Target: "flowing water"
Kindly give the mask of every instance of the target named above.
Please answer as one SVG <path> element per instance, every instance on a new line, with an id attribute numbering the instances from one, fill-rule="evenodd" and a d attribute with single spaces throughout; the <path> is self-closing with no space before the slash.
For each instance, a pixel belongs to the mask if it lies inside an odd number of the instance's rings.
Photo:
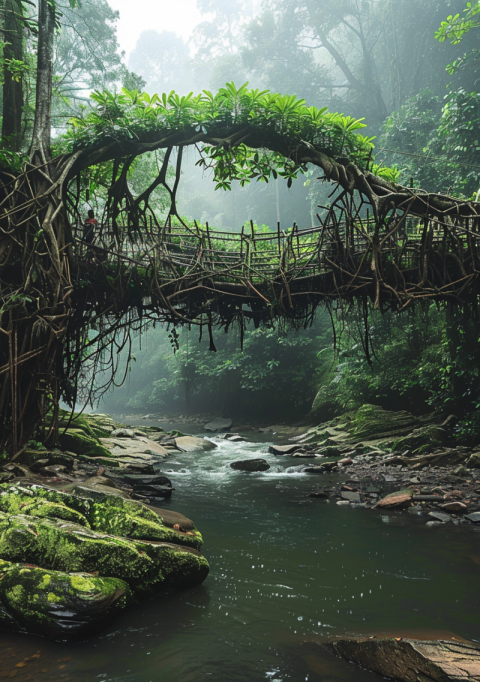
<path id="1" fill-rule="evenodd" d="M 323 653 L 317 642 L 326 636 L 387 633 L 397 636 L 455 636 L 480 641 L 480 536 L 477 531 L 457 526 L 425 527 L 426 518 L 391 512 L 387 515 L 308 498 L 308 493 L 330 478 L 298 473 L 298 459 L 267 455 L 268 444 L 233 443 L 217 440 L 219 447 L 213 452 L 177 455 L 162 468 L 169 472 L 176 491 L 168 505 L 193 519 L 205 537 L 204 551 L 212 569 L 206 582 L 198 588 L 135 607 L 123 615 L 108 631 L 86 642 L 64 645 L 28 636 L 4 634 L 0 637 L 0 678 L 46 682 L 198 682 L 315 681 L 330 682 L 374 682 L 381 678 Z M 267 473 L 250 474 L 234 471 L 227 465 L 233 460 L 262 456 L 272 465 Z"/>

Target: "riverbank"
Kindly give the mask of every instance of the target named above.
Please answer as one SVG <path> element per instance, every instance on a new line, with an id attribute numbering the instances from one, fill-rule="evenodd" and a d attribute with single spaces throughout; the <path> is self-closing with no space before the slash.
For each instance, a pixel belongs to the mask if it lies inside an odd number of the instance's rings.
<path id="1" fill-rule="evenodd" d="M 309 474 L 312 478 L 311 498 L 356 509 L 365 508 L 384 513 L 391 511 L 415 515 L 429 526 L 439 526 L 450 523 L 480 528 L 480 453 L 478 449 L 454 444 L 455 419 L 437 418 L 433 415 L 417 418 L 407 412 L 393 412 L 367 405 L 353 413 L 348 413 L 320 426 L 247 424 L 247 429 L 229 419 L 229 427 L 246 440 L 270 440 L 277 444 L 270 448 L 287 471 Z M 193 431 L 205 433 L 205 426 L 215 415 L 193 416 Z M 139 415 L 137 423 L 153 423 L 151 419 L 154 415 Z M 169 428 L 189 423 L 184 416 L 182 423 L 168 422 Z M 248 462 L 243 468 L 250 471 L 255 470 L 253 462 Z M 237 468 L 241 470 L 243 465 L 240 461 Z"/>
<path id="2" fill-rule="evenodd" d="M 11 657 L 0 670 L 6 674 L 16 671 L 18 680 L 88 682 L 100 675 L 109 682 L 156 680 L 159 669 L 169 682 L 197 682 L 203 675 L 214 681 L 306 680 L 310 682 L 373 682 L 377 677 L 320 651 L 317 642 L 342 636 L 389 633 L 395 636 L 429 639 L 478 638 L 478 611 L 480 600 L 476 535 L 465 525 L 449 523 L 435 530 L 426 526 L 427 517 L 394 510 L 382 512 L 308 498 L 320 484 L 335 486 L 350 475 L 346 469 L 321 475 L 304 473 L 297 467 L 322 462 L 329 458 L 306 459 L 271 454 L 272 436 L 251 432 L 238 442 L 224 439 L 224 432 L 209 437 L 217 447 L 206 451 L 183 452 L 174 448 L 154 469 L 172 482 L 172 494 L 157 503 L 162 517 L 180 509 L 184 517 L 196 520 L 206 543 L 202 551 L 212 568 L 208 579 L 198 587 L 125 608 L 97 636 L 76 644 L 60 644 L 25 635 L 3 634 L 2 640 Z M 259 473 L 245 473 L 231 468 L 232 461 L 266 459 L 270 469 Z M 75 482 L 58 480 L 58 490 Z M 135 439 L 140 448 L 148 446 L 139 435 Z M 296 444 L 282 437 L 279 444 Z M 99 476 L 105 484 L 105 471 Z M 168 435 L 158 431 L 159 439 Z"/>

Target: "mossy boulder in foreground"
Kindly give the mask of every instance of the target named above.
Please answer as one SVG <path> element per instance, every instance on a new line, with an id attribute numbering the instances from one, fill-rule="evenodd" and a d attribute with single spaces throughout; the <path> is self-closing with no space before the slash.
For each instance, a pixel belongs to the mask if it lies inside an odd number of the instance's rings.
<path id="1" fill-rule="evenodd" d="M 184 533 L 168 527 L 159 515 L 136 501 L 106 495 L 101 500 L 65 493 L 42 486 L 2 485 L 0 490 L 0 572 L 5 570 L 5 577 L 0 580 L 0 624 L 57 639 L 72 639 L 85 636 L 121 611 L 131 599 L 167 593 L 201 584 L 208 574 L 208 563 L 198 550 L 201 546 L 201 535 L 195 530 Z M 6 583 L 12 587 L 7 595 L 3 587 Z"/>
<path id="2" fill-rule="evenodd" d="M 69 573 L 47 570 L 36 566 L 7 562 L 0 559 L 0 626 L 10 629 L 36 634 L 58 640 L 76 639 L 88 636 L 109 622 L 133 600 L 128 586 L 124 581 L 114 578 L 97 576 L 86 573 Z"/>

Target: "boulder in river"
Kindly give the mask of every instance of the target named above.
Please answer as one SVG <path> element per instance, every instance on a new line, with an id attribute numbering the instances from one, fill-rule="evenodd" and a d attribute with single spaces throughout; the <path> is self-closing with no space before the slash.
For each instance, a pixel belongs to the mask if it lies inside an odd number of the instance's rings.
<path id="1" fill-rule="evenodd" d="M 131 601 L 131 591 L 126 582 L 117 578 L 105 577 L 80 572 L 72 573 L 49 570 L 36 566 L 0 560 L 0 626 L 10 630 L 36 634 L 56 640 L 65 641 L 89 636 L 117 616 Z"/>
<path id="2" fill-rule="evenodd" d="M 292 455 L 297 452 L 303 450 L 303 445 L 298 445 L 293 444 L 291 445 L 273 445 L 269 446 L 268 452 L 275 455 Z"/>
<path id="3" fill-rule="evenodd" d="M 321 644 L 326 648 L 341 657 L 362 667 L 399 682 L 480 682 L 480 647 L 476 644 L 464 641 L 422 641 L 405 639 L 401 638 L 368 638 L 342 639 Z"/>
<path id="4" fill-rule="evenodd" d="M 214 432 L 221 431 L 225 431 L 231 428 L 232 424 L 232 420 L 228 418 L 223 418 L 217 417 L 212 421 L 208 423 L 204 427 L 206 431 Z"/>
<path id="5" fill-rule="evenodd" d="M 177 448 L 183 452 L 206 451 L 210 451 L 216 448 L 218 446 L 205 438 L 201 438 L 190 436 L 182 436 L 175 438 L 175 443 Z"/>
<path id="6" fill-rule="evenodd" d="M 269 470 L 270 466 L 265 459 L 258 458 L 256 459 L 250 459 L 237 461 L 230 464 L 230 467 L 236 470 L 244 471 L 249 472 L 261 472 Z"/>
<path id="7" fill-rule="evenodd" d="M 136 598 L 166 593 L 200 584 L 208 574 L 208 562 L 198 551 L 203 539 L 191 522 L 188 531 L 178 524 L 167 525 L 159 514 L 138 502 L 95 490 L 93 495 L 87 486 L 82 489 L 82 495 L 66 493 L 44 486 L 0 485 L 0 626 L 22 630 L 57 639 L 73 639 L 86 636 L 125 607 L 133 594 Z"/>

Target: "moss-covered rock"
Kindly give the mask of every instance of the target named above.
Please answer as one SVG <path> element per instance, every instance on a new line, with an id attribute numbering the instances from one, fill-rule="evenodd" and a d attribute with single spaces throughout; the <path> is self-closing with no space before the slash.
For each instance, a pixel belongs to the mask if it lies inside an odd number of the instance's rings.
<path id="1" fill-rule="evenodd" d="M 0 556 L 8 561 L 32 564 L 52 570 L 67 572 L 98 572 L 100 576 L 120 578 L 129 584 L 135 594 L 171 591 L 176 564 L 181 568 L 182 584 L 186 581 L 187 564 L 189 585 L 196 585 L 205 578 L 209 563 L 195 550 L 184 549 L 174 544 L 163 545 L 147 542 L 139 542 L 94 531 L 73 523 L 58 520 L 19 515 L 7 515 L 0 512 Z M 183 553 L 188 553 L 188 559 L 184 558 Z"/>
<path id="2" fill-rule="evenodd" d="M 72 428 L 60 434 L 59 439 L 60 446 L 63 450 L 67 450 L 78 455 L 83 455 L 108 458 L 111 457 L 110 450 L 100 443 L 97 438 L 84 432 L 81 428 Z"/>
<path id="3" fill-rule="evenodd" d="M 11 492 L 5 492 L 0 493 L 0 511 L 9 514 L 19 514 L 35 516 L 39 518 L 48 518 L 59 519 L 76 523 L 89 528 L 90 525 L 85 516 L 77 510 L 70 508 L 61 502 L 50 501 L 39 496 L 33 495 L 27 488 L 23 490 L 18 487 Z"/>
<path id="4" fill-rule="evenodd" d="M 83 573 L 72 574 L 0 560 L 0 625 L 6 628 L 27 632 L 62 641 L 82 638 L 90 635 L 120 613 L 131 601 L 131 591 L 125 582 L 116 578 L 95 576 Z"/>
<path id="5" fill-rule="evenodd" d="M 60 428 L 76 429 L 80 429 L 93 438 L 97 438 L 109 436 L 112 431 L 117 428 L 123 426 L 107 415 L 103 414 L 84 414 L 74 413 L 73 415 L 69 412 L 61 410 L 59 417 L 59 424 Z"/>
<path id="6" fill-rule="evenodd" d="M 90 498 L 60 491 L 39 485 L 0 485 L 0 625 L 21 629 L 59 639 L 83 635 L 93 626 L 100 625 L 128 603 L 130 592 L 138 597 L 164 593 L 200 584 L 209 573 L 208 561 L 198 552 L 202 539 L 196 530 L 181 532 L 167 526 L 159 515 L 139 502 L 104 494 Z"/>
<path id="7" fill-rule="evenodd" d="M 164 524 L 160 516 L 140 502 L 97 491 L 92 491 L 82 486 L 82 495 L 71 494 L 38 485 L 29 486 L 7 485 L 0 486 L 0 511 L 9 514 L 18 514 L 69 521 L 97 531 L 125 538 L 161 542 L 165 542 L 200 550 L 202 545 L 202 535 L 195 530 L 193 536 L 178 532 Z"/>
<path id="8" fill-rule="evenodd" d="M 480 452 L 475 452 L 471 454 L 466 463 L 466 467 L 476 469 L 480 469 Z"/>
<path id="9" fill-rule="evenodd" d="M 17 460 L 20 464 L 25 464 L 30 467 L 35 467 L 36 463 L 42 460 L 48 460 L 49 465 L 62 465 L 67 467 L 67 469 L 72 469 L 75 460 L 75 456 L 64 453 L 59 450 L 37 450 L 26 448 Z"/>
<path id="10" fill-rule="evenodd" d="M 444 429 L 438 426 L 432 425 L 417 428 L 406 436 L 401 438 L 396 441 L 393 447 L 393 451 L 400 452 L 409 450 L 417 454 L 434 450 L 442 446 L 446 435 Z"/>
<path id="11" fill-rule="evenodd" d="M 352 426 L 349 430 L 352 438 L 361 441 L 374 440 L 407 434 L 418 426 L 418 422 L 413 415 L 405 411 L 398 411 L 398 412 L 386 410 L 376 405 L 365 404 L 354 413 Z"/>

